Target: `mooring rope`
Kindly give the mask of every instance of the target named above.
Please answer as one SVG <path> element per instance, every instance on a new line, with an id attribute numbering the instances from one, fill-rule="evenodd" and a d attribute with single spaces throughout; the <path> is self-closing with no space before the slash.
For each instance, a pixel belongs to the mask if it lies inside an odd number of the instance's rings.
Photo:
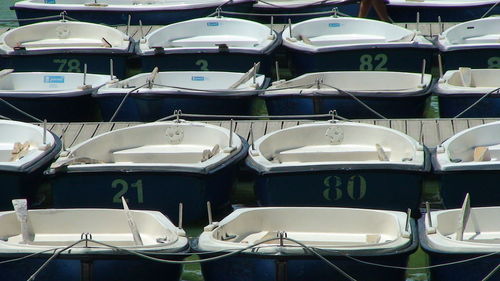
<path id="1" fill-rule="evenodd" d="M 112 122 L 118 113 L 121 109 L 126 100 L 132 92 L 136 91 L 142 88 L 143 87 L 147 86 L 150 83 L 146 83 L 142 85 L 135 88 L 128 92 L 127 93 L 123 98 L 110 119 L 109 122 Z"/>
<path id="2" fill-rule="evenodd" d="M 481 15 L 481 19 L 485 17 L 500 3 L 500 1 L 498 1 L 493 5 L 492 6 L 492 7 L 486 11 L 483 15 L 482 17 Z"/>
<path id="3" fill-rule="evenodd" d="M 4 104 L 12 109 L 36 121 L 36 122 L 43 123 L 43 120 L 39 119 L 28 113 L 22 110 L 17 107 L 6 101 L 2 98 L 0 98 L 0 102 L 4 103 Z M 8 119 L 10 119 L 9 117 Z"/>
<path id="4" fill-rule="evenodd" d="M 484 99 L 491 94 L 492 94 L 495 92 L 497 92 L 498 95 L 500 92 L 500 88 L 496 88 L 496 89 L 486 93 L 486 94 L 483 95 L 476 101 L 471 105 L 461 112 L 452 118 L 454 119 L 458 118 L 465 113 L 471 109 Z"/>

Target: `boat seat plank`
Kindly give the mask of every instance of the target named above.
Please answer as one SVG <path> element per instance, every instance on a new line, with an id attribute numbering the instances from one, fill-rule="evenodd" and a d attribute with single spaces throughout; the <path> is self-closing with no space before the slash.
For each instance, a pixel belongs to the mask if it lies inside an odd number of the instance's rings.
<path id="1" fill-rule="evenodd" d="M 468 37 L 463 39 L 465 44 L 477 44 L 496 43 L 500 43 L 500 34 L 488 34 L 480 36 L 476 36 Z"/>
<path id="2" fill-rule="evenodd" d="M 95 39 L 73 38 L 69 39 L 45 39 L 34 41 L 29 41 L 20 43 L 20 46 L 31 49 L 40 48 L 51 48 L 64 47 L 64 48 L 68 47 L 83 48 L 93 47 L 104 48 L 108 45 L 101 40 L 103 39 Z"/>
<path id="3" fill-rule="evenodd" d="M 476 162 L 488 161 L 490 160 L 489 151 L 489 147 L 481 146 L 479 146 L 474 149 L 473 161 Z M 500 148 L 497 144 L 497 149 Z"/>
<path id="4" fill-rule="evenodd" d="M 196 36 L 192 37 L 173 40 L 166 45 L 176 47 L 197 47 L 216 46 L 221 44 L 225 44 L 230 47 L 253 47 L 260 44 L 259 40 L 254 39 L 256 38 L 245 36 L 240 36 L 230 35 L 232 36 L 224 35 L 207 35 L 203 36 Z"/>
<path id="5" fill-rule="evenodd" d="M 375 145 L 371 146 L 351 145 L 319 145 L 317 146 L 307 146 L 288 150 L 279 152 L 274 158 L 277 159 L 281 162 L 315 162 L 338 161 L 381 161 L 379 155 L 379 151 Z M 383 148 L 384 154 L 389 160 L 391 152 L 390 148 Z"/>
<path id="6" fill-rule="evenodd" d="M 210 152 L 213 148 L 208 146 L 194 145 L 148 145 L 139 147 L 121 150 L 112 152 L 113 160 L 115 163 L 119 163 L 123 162 L 128 163 L 198 163 L 202 161 L 204 151 L 209 150 Z"/>
<path id="7" fill-rule="evenodd" d="M 313 37 L 309 37 L 308 41 L 310 45 L 319 46 L 325 46 L 346 44 L 373 43 L 386 43 L 387 39 L 383 36 L 372 35 L 368 34 L 334 34 L 332 35 L 325 35 Z"/>

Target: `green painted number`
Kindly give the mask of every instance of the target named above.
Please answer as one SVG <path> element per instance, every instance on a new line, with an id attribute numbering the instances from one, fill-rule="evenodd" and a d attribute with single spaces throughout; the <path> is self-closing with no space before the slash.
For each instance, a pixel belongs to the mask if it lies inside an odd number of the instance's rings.
<path id="1" fill-rule="evenodd" d="M 377 54 L 374 56 L 367 54 L 360 56 L 360 63 L 359 70 L 364 71 L 386 71 L 387 69 L 388 56 L 385 54 Z"/>
<path id="2" fill-rule="evenodd" d="M 125 195 L 128 191 L 129 187 L 129 185 L 125 180 L 121 179 L 117 179 L 112 182 L 111 187 L 114 188 L 121 186 L 121 187 L 118 192 L 114 195 L 113 199 L 113 203 L 121 203 L 121 197 Z M 137 195 L 137 199 L 138 203 L 144 203 L 144 198 L 142 180 L 138 180 L 134 183 L 130 184 L 131 187 L 136 189 Z"/>
<path id="3" fill-rule="evenodd" d="M 59 72 L 82 72 L 80 68 L 81 64 L 79 60 L 75 59 L 54 59 L 52 63 L 59 64 L 58 71 Z"/>
<path id="4" fill-rule="evenodd" d="M 200 59 L 195 62 L 196 66 L 199 66 L 201 71 L 206 71 L 210 70 L 208 68 L 208 61 L 204 59 Z"/>
<path id="5" fill-rule="evenodd" d="M 326 177 L 323 181 L 323 185 L 326 187 L 323 191 L 323 198 L 329 201 L 334 201 L 341 200 L 345 194 L 352 200 L 362 200 L 366 196 L 367 188 L 367 184 L 366 180 L 363 176 L 357 175 L 353 175 L 348 178 L 346 183 L 342 181 L 341 177 L 335 176 L 330 176 Z M 346 190 L 347 192 L 342 191 Z"/>
<path id="6" fill-rule="evenodd" d="M 493 68 L 497 69 L 500 68 L 500 57 L 490 57 L 487 62 L 488 64 L 488 68 Z"/>

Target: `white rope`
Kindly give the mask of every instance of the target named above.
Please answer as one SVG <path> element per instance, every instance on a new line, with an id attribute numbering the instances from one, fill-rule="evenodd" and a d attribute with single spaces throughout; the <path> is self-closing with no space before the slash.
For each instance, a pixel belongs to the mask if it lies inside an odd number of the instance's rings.
<path id="1" fill-rule="evenodd" d="M 5 105 L 18 112 L 36 121 L 36 122 L 43 123 L 43 120 L 37 118 L 22 110 L 17 107 L 6 101 L 2 98 L 0 98 L 0 102 L 4 103 Z M 10 119 L 10 118 L 5 117 L 5 118 Z M 3 115 L 2 117 L 4 117 Z"/>
<path id="2" fill-rule="evenodd" d="M 486 13 L 485 11 L 485 15 L 484 13 L 482 17 L 481 15 L 481 19 L 483 18 L 493 10 L 500 2 L 500 1 L 497 1 L 489 10 L 488 9 Z"/>
<path id="3" fill-rule="evenodd" d="M 498 94 L 500 93 L 500 88 L 498 88 L 485 94 L 471 105 L 461 112 L 454 117 L 452 118 L 454 119 L 458 118 L 465 113 L 471 109 L 484 99 L 491 94 L 495 92 Z"/>
<path id="4" fill-rule="evenodd" d="M 113 114 L 109 121 L 110 122 L 112 122 L 118 113 L 121 109 L 125 101 L 131 93 L 138 90 L 143 87 L 147 86 L 150 83 L 146 83 L 142 85 L 138 87 L 137 87 L 130 91 L 125 95 L 120 103 Z"/>

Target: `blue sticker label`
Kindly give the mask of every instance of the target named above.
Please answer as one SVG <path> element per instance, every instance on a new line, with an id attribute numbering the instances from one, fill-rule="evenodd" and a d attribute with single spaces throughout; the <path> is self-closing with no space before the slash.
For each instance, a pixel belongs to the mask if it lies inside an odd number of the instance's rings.
<path id="1" fill-rule="evenodd" d="M 332 27 L 339 27 L 342 25 L 339 23 L 329 23 L 329 25 L 327 26 Z"/>
<path id="2" fill-rule="evenodd" d="M 48 4 L 55 4 L 56 2 L 56 0 L 45 0 L 45 3 Z"/>
<path id="3" fill-rule="evenodd" d="M 44 83 L 64 83 L 65 77 L 63 76 L 44 76 Z"/>
<path id="4" fill-rule="evenodd" d="M 190 80 L 195 81 L 205 81 L 205 77 L 203 76 L 192 76 L 192 79 Z"/>
<path id="5" fill-rule="evenodd" d="M 219 22 L 207 22 L 207 26 L 214 27 L 215 26 L 219 26 Z"/>

